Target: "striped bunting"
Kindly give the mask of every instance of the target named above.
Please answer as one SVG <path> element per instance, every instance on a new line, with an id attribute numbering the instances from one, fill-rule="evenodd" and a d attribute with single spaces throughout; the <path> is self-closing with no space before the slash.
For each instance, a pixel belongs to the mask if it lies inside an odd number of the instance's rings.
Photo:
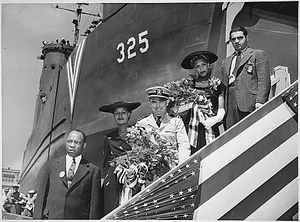
<path id="1" fill-rule="evenodd" d="M 290 88 L 270 101 L 261 108 L 251 114 L 201 150 L 191 156 L 188 160 L 169 172 L 132 198 L 126 203 L 107 215 L 102 219 L 163 219 L 232 220 L 291 220 L 298 212 L 298 137 L 297 108 L 294 103 L 298 99 L 286 92 L 290 91 L 296 97 L 295 89 L 298 85 L 296 81 Z M 198 177 L 195 181 L 192 176 L 188 182 L 182 178 L 194 171 Z M 177 195 L 177 202 L 169 198 Z M 146 210 L 142 206 L 153 206 Z M 183 193 L 186 198 L 180 199 Z M 186 165 L 194 167 L 186 169 Z M 188 192 L 192 190 L 192 195 Z M 196 166 L 193 161 L 197 162 Z"/>
<path id="2" fill-rule="evenodd" d="M 201 160 L 199 159 L 200 155 L 198 155 L 193 158 L 191 158 L 183 164 L 173 170 L 154 182 L 149 186 L 124 204 L 119 211 L 110 213 L 106 219 L 115 219 L 122 220 L 141 219 L 139 220 L 148 219 L 162 219 L 167 220 L 171 219 L 190 220 L 193 218 L 193 214 L 195 207 L 196 196 L 198 189 L 198 181 L 200 170 L 200 164 Z"/>
<path id="3" fill-rule="evenodd" d="M 202 170 L 200 178 L 199 192 L 197 206 L 199 206 L 195 212 L 194 219 L 203 220 L 217 220 L 222 219 L 241 220 L 250 219 L 261 220 L 265 219 L 270 220 L 274 220 L 278 219 L 291 209 L 295 208 L 292 212 L 283 219 L 289 219 L 299 211 L 294 207 L 298 202 L 297 180 L 298 174 L 298 130 L 297 117 L 286 102 L 284 104 L 280 95 L 262 108 L 249 116 L 223 135 L 222 137 L 214 142 L 217 149 L 209 153 L 202 151 Z M 233 136 L 232 131 L 238 136 Z M 223 140 L 223 144 L 221 144 L 219 140 Z"/>
<path id="4" fill-rule="evenodd" d="M 72 118 L 76 93 L 78 81 L 79 74 L 81 66 L 81 64 L 86 38 L 84 38 L 84 40 L 80 44 L 75 47 L 66 64 L 68 77 L 69 93 L 70 97 L 71 113 L 71 118 Z"/>

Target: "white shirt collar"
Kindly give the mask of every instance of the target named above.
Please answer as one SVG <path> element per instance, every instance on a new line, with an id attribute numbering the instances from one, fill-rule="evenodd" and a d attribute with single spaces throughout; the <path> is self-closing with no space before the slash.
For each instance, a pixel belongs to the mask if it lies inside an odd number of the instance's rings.
<path id="1" fill-rule="evenodd" d="M 80 162 L 82 158 L 82 155 L 78 155 L 80 156 L 75 157 L 76 164 Z M 73 158 L 74 157 L 72 157 L 67 154 L 66 157 L 67 157 L 67 161 L 69 159 L 72 163 Z"/>
<path id="2" fill-rule="evenodd" d="M 73 161 L 73 157 L 72 157 L 67 154 L 66 157 L 66 171 L 68 174 L 68 171 Z M 76 166 L 75 168 L 75 172 L 77 171 L 79 164 L 82 158 L 82 155 L 78 155 L 80 156 L 75 157 Z"/>

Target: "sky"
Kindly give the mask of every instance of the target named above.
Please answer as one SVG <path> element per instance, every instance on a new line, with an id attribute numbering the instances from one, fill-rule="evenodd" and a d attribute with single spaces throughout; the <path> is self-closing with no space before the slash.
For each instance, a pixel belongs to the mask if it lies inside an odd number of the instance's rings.
<path id="1" fill-rule="evenodd" d="M 48 41 L 49 42 L 64 38 L 73 42 L 74 26 L 72 22 L 76 17 L 75 13 L 64 10 L 56 9 L 56 3 L 2 3 L 1 6 L 1 93 L 1 99 L 2 111 L 1 109 L 2 133 L 2 167 L 21 170 L 23 155 L 32 130 L 35 106 L 36 99 L 39 91 L 39 83 L 42 70 L 43 61 L 37 58 L 41 53 L 42 41 Z M 91 22 L 98 17 L 83 15 L 81 21 L 81 27 L 82 33 L 88 28 Z M 87 6 L 82 6 L 83 12 L 95 14 L 100 13 L 100 4 L 91 4 Z M 64 4 L 58 3 L 59 7 L 75 10 L 78 6 L 74 3 Z M 82 41 L 82 36 L 78 41 Z"/>

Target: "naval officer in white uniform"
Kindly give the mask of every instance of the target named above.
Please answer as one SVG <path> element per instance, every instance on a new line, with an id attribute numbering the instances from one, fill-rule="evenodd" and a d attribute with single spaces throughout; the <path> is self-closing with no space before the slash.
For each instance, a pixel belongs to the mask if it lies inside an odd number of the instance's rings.
<path id="1" fill-rule="evenodd" d="M 172 92 L 168 89 L 164 87 L 158 86 L 154 86 L 146 90 L 149 100 L 149 104 L 151 108 L 152 112 L 149 116 L 143 118 L 137 121 L 136 125 L 139 126 L 144 127 L 147 131 L 151 131 L 154 127 L 160 135 L 172 143 L 176 143 L 178 150 L 179 164 L 183 162 L 189 158 L 190 154 L 190 146 L 187 133 L 183 122 L 181 118 L 175 117 L 171 117 L 167 112 L 167 107 L 169 103 L 169 98 Z"/>

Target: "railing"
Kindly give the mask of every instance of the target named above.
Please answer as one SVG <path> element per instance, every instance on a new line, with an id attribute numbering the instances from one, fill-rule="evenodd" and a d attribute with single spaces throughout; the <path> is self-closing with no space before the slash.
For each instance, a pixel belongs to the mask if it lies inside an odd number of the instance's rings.
<path id="1" fill-rule="evenodd" d="M 4 210 L 2 210 L 2 220 L 32 220 L 32 217 L 29 217 L 16 214 L 9 213 Z"/>
<path id="2" fill-rule="evenodd" d="M 288 67 L 282 66 L 278 66 L 274 68 L 274 72 L 273 73 L 270 77 L 271 77 L 271 88 L 269 98 L 270 99 L 277 95 L 278 94 L 289 86 L 290 86 L 290 75 L 288 71 Z"/>

